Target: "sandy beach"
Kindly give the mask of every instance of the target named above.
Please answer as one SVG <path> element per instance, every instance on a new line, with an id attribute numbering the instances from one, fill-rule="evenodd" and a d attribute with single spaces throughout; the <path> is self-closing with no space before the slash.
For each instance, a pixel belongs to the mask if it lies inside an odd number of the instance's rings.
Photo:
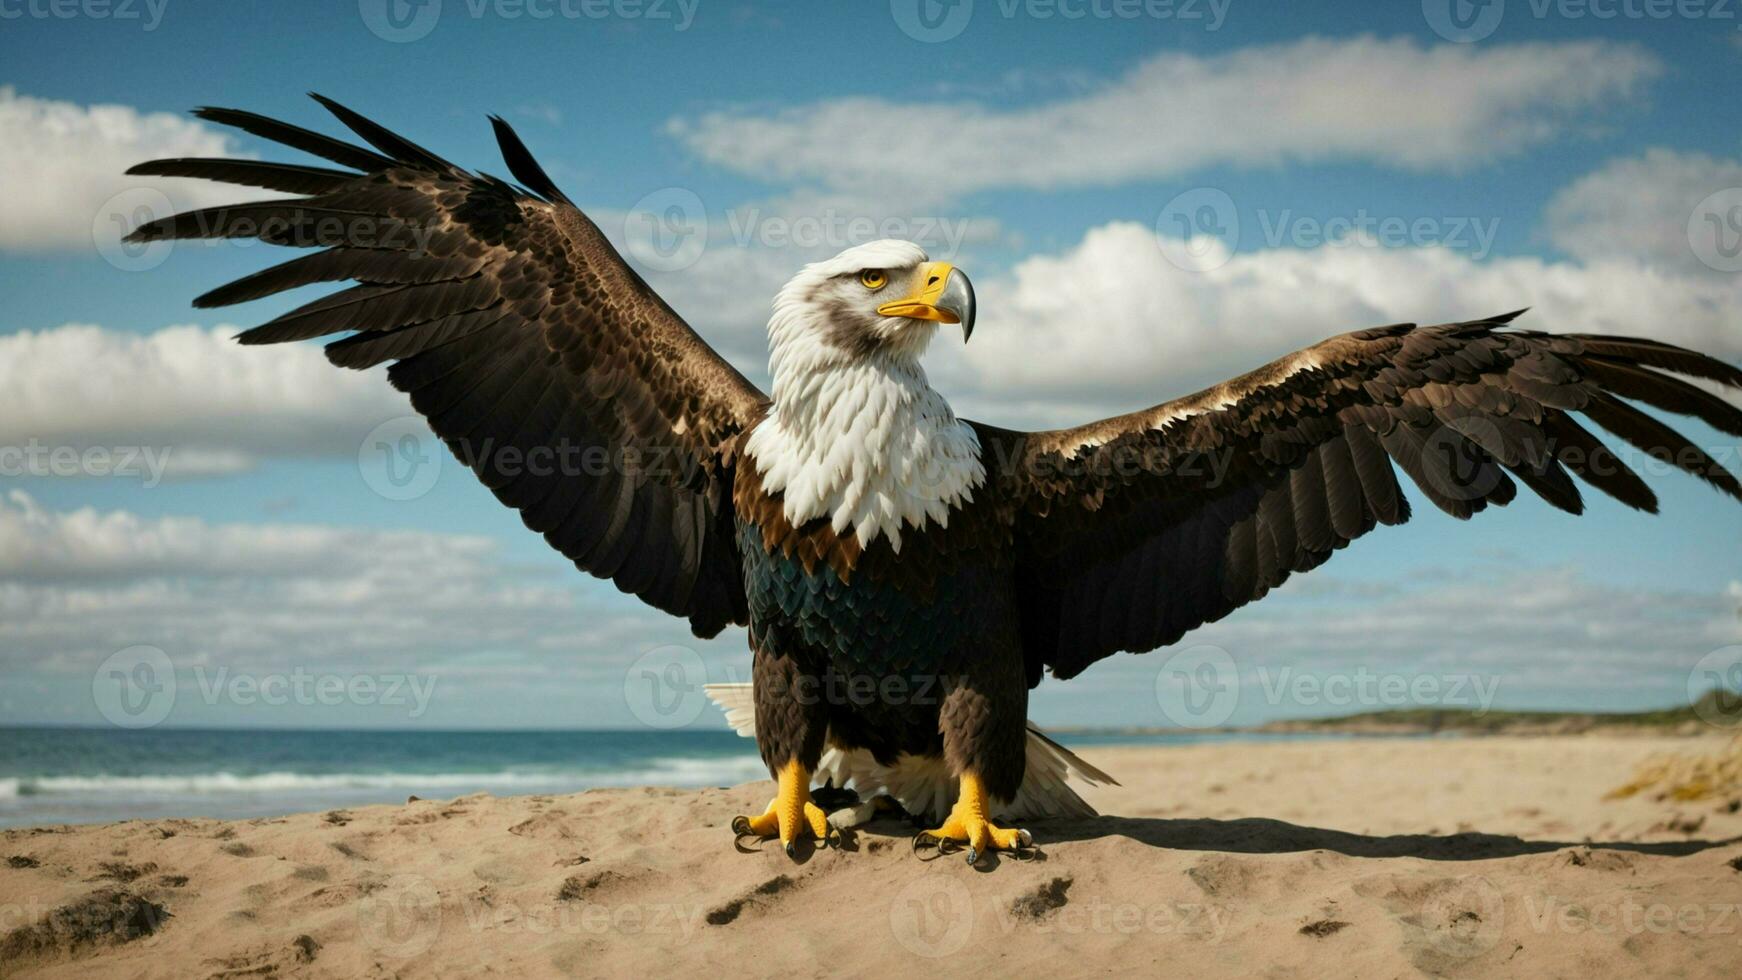
<path id="1" fill-rule="evenodd" d="M 1722 738 L 1584 736 L 1350 740 L 1085 750 L 1124 785 L 1093 794 L 1098 820 L 1031 824 L 1041 854 L 971 869 L 957 855 L 922 861 L 903 822 L 880 821 L 796 865 L 776 848 L 735 850 L 727 825 L 734 814 L 762 808 L 767 784 L 698 791 L 646 788 L 505 798 L 481 795 L 243 821 L 164 820 L 12 830 L 0 835 L 0 973 L 7 976 L 312 977 L 623 975 L 887 975 L 895 969 L 970 975 L 1076 975 L 1113 969 L 1179 972 L 1196 976 L 1735 977 L 1742 968 L 1742 814 L 1737 800 L 1604 799 L 1653 755 L 1716 751 Z"/>

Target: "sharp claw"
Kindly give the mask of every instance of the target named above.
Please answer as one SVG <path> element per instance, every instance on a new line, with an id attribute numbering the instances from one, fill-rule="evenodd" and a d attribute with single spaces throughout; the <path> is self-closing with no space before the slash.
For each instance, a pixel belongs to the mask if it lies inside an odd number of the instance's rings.
<path id="1" fill-rule="evenodd" d="M 741 837 L 750 835 L 750 825 L 748 817 L 740 815 L 734 818 L 730 826 L 735 835 Z"/>
<path id="2" fill-rule="evenodd" d="M 795 843 L 789 841 L 784 844 L 784 848 L 785 852 L 789 858 L 796 858 L 796 850 Z"/>
<path id="3" fill-rule="evenodd" d="M 970 865 L 975 865 L 978 860 L 979 854 L 976 849 L 971 846 L 966 850 L 966 863 Z"/>
<path id="4" fill-rule="evenodd" d="M 1032 834 L 1025 829 L 1018 829 L 1018 842 L 1020 847 L 1029 847 L 1033 846 L 1033 839 Z"/>

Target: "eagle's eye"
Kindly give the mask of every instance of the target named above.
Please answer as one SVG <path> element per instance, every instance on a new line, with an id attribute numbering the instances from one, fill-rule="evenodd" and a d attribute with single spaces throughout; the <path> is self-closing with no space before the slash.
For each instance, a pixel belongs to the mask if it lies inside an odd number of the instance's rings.
<path id="1" fill-rule="evenodd" d="M 859 280 L 865 288 L 874 290 L 883 287 L 887 282 L 887 274 L 880 270 L 867 270 L 860 273 Z"/>

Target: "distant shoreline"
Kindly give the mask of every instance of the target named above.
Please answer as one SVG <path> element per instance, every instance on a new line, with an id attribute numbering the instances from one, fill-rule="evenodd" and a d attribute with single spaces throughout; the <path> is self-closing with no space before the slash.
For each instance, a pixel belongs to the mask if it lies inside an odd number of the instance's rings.
<path id="1" fill-rule="evenodd" d="M 1276 735 L 1331 734 L 1387 736 L 1459 735 L 1464 736 L 1507 735 L 1577 735 L 1582 734 L 1680 736 L 1708 735 L 1728 730 L 1742 730 L 1742 696 L 1712 690 L 1695 704 L 1641 712 L 1517 711 L 1440 708 L 1409 708 L 1322 718 L 1279 720 L 1256 725 L 1193 730 L 1208 734 Z M 1049 733 L 1067 737 L 1080 734 L 1150 736 L 1182 733 L 1181 729 L 1132 726 L 1113 728 L 1047 727 Z"/>

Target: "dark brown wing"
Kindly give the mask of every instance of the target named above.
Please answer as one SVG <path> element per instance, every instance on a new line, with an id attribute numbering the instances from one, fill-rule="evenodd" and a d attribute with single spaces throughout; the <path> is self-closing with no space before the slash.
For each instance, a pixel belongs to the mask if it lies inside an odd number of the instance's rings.
<path id="1" fill-rule="evenodd" d="M 576 565 L 689 622 L 703 637 L 746 619 L 745 602 L 734 539 L 730 489 L 733 445 L 764 411 L 766 398 L 701 340 L 623 261 L 589 220 L 562 196 L 505 123 L 493 120 L 507 163 L 527 190 L 459 168 L 335 103 L 315 97 L 375 149 L 369 150 L 257 115 L 228 109 L 201 109 L 197 115 L 325 158 L 352 170 L 238 160 L 176 159 L 141 164 L 129 173 L 204 178 L 290 192 L 303 197 L 182 213 L 143 225 L 129 239 L 248 237 L 319 250 L 212 291 L 195 301 L 202 308 L 256 299 L 310 283 L 355 280 L 358 284 L 304 305 L 239 336 L 244 344 L 268 344 L 353 332 L 325 347 L 330 361 L 361 369 L 392 360 L 389 377 L 455 453 L 505 503 Z"/>
<path id="2" fill-rule="evenodd" d="M 1656 512 L 1656 496 L 1630 467 L 1573 418 L 1579 413 L 1633 447 L 1689 472 L 1742 501 L 1742 485 L 1706 452 L 1624 399 L 1700 419 L 1731 435 L 1742 435 L 1742 411 L 1676 374 L 1742 388 L 1742 370 L 1681 348 L 1636 338 L 1549 334 L 1503 329 L 1512 316 L 1430 327 L 1399 325 L 1341 335 L 1205 392 L 1146 410 L 1069 430 L 1020 434 L 980 427 L 999 493 L 1013 510 L 1030 683 L 1048 666 L 1062 679 L 1117 651 L 1150 651 L 1265 595 L 1294 572 L 1310 570 L 1377 525 L 1407 521 L 1410 510 L 1393 467 L 1402 469 L 1427 499 L 1458 519 L 1512 501 L 1520 481 L 1558 508 L 1579 514 L 1583 500 L 1569 473 L 1633 508 Z"/>

